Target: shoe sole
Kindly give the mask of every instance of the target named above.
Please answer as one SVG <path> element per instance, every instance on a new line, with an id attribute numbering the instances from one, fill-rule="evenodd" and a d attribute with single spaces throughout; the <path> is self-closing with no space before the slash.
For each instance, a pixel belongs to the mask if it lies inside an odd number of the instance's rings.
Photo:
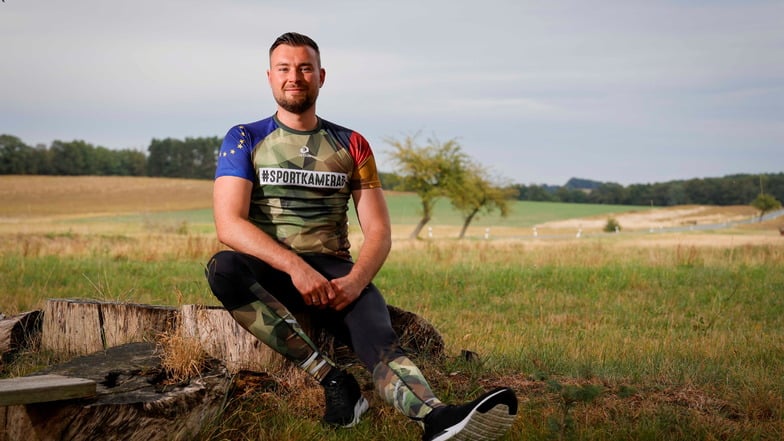
<path id="1" fill-rule="evenodd" d="M 359 422 L 361 417 L 369 408 L 369 404 L 367 400 L 363 396 L 355 403 L 354 410 L 354 415 L 353 419 L 350 423 L 340 426 L 344 428 L 349 428 L 355 426 Z"/>
<path id="2" fill-rule="evenodd" d="M 513 424 L 516 417 L 516 406 L 513 414 L 508 399 L 517 400 L 513 397 L 503 397 L 509 394 L 508 390 L 502 389 L 489 395 L 479 403 L 475 407 L 463 420 L 434 437 L 431 441 L 489 441 L 497 439 L 506 433 Z"/>

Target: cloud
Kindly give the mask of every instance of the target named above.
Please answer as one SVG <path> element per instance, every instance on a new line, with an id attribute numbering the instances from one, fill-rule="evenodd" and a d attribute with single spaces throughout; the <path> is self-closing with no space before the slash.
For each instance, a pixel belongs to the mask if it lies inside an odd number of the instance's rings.
<path id="1" fill-rule="evenodd" d="M 784 45 L 784 32 L 780 24 L 784 6 L 780 1 L 609 1 L 598 4 L 571 0 L 555 2 L 486 1 L 460 5 L 442 0 L 427 2 L 405 0 L 371 5 L 359 1 L 303 2 L 295 5 L 238 0 L 224 2 L 143 0 L 123 3 L 88 0 L 65 2 L 8 2 L 0 7 L 0 36 L 4 43 L 4 67 L 0 108 L 0 133 L 14 134 L 31 143 L 76 138 L 111 147 L 144 146 L 152 137 L 221 136 L 231 124 L 259 119 L 275 111 L 266 82 L 267 49 L 275 36 L 293 29 L 313 36 L 320 44 L 328 78 L 319 102 L 319 112 L 327 118 L 360 130 L 382 151 L 384 137 L 420 131 L 444 139 L 459 138 L 469 153 L 510 178 L 536 182 L 563 182 L 573 175 L 628 183 L 638 179 L 656 180 L 689 173 L 697 175 L 771 168 L 773 149 L 783 144 L 784 60 L 776 55 Z M 709 162 L 697 160 L 706 152 L 714 152 Z"/>

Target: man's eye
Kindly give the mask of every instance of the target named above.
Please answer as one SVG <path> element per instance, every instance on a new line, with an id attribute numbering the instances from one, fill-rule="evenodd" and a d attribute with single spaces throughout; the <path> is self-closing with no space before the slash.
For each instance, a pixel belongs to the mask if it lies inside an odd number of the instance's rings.
<path id="1" fill-rule="evenodd" d="M 313 68 L 311 67 L 303 67 L 302 69 L 301 67 L 301 72 L 308 73 L 312 72 L 313 70 Z"/>

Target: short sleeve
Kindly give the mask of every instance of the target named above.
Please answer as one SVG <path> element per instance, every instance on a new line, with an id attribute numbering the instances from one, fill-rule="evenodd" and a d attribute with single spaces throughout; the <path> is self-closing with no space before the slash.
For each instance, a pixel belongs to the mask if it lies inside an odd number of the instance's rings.
<path id="1" fill-rule="evenodd" d="M 215 174 L 215 178 L 223 176 L 234 176 L 244 178 L 251 181 L 256 181 L 256 175 L 253 164 L 252 155 L 253 146 L 247 129 L 242 124 L 231 128 L 224 138 L 218 154 L 217 165 Z"/>

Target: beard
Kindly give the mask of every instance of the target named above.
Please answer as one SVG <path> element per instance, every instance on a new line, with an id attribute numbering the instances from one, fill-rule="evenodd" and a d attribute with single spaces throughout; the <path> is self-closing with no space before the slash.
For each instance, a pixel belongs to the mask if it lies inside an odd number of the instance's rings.
<path id="1" fill-rule="evenodd" d="M 307 92 L 305 95 L 297 98 L 287 98 L 283 95 L 275 97 L 277 104 L 282 108 L 289 112 L 296 114 L 301 114 L 310 109 L 315 104 L 317 96 L 315 96 Z"/>

